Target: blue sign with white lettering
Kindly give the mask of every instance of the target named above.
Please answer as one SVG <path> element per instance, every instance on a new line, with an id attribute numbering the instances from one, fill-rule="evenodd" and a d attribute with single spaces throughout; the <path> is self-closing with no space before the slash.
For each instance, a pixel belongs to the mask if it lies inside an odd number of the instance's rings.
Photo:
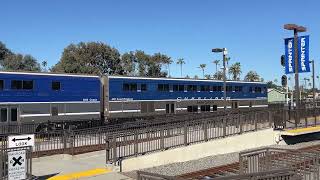
<path id="1" fill-rule="evenodd" d="M 300 36 L 302 37 L 298 37 L 298 71 L 299 73 L 306 72 L 310 72 L 309 55 L 309 36 Z M 294 38 L 289 38 L 285 39 L 285 73 L 288 74 L 295 73 L 295 59 L 294 42 Z"/>
<path id="2" fill-rule="evenodd" d="M 285 40 L 285 73 L 287 74 L 294 73 L 295 71 L 295 66 L 294 59 L 295 55 L 294 50 L 294 38 L 288 38 L 286 39 Z"/>
<path id="3" fill-rule="evenodd" d="M 302 36 L 298 38 L 298 48 L 299 52 L 298 57 L 298 62 L 299 66 L 298 67 L 298 71 L 299 73 L 304 72 L 310 72 L 309 54 L 309 36 Z"/>

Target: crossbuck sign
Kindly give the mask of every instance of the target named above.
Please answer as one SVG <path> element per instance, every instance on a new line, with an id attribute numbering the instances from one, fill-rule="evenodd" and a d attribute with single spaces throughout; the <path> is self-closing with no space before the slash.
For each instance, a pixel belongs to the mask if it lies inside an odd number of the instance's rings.
<path id="1" fill-rule="evenodd" d="M 27 174 L 26 167 L 26 150 L 22 150 L 18 151 L 14 151 L 8 152 L 8 180 L 21 180 L 26 179 L 26 172 Z"/>

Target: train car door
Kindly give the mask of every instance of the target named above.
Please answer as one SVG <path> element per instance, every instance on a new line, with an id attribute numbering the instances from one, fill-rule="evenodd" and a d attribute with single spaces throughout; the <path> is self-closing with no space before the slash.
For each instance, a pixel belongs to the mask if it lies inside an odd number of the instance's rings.
<path id="1" fill-rule="evenodd" d="M 14 106 L 10 105 L 6 105 L 8 106 L 0 106 L 0 122 L 2 123 L 6 123 L 15 122 L 19 121 L 19 113 L 18 106 L 12 105 Z"/>

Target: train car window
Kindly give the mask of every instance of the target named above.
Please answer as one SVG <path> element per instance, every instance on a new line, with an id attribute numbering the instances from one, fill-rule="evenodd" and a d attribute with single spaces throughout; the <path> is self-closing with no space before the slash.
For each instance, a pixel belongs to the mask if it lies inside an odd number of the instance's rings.
<path id="1" fill-rule="evenodd" d="M 158 84 L 158 91 L 169 91 L 169 84 Z"/>
<path id="2" fill-rule="evenodd" d="M 17 120 L 18 113 L 17 108 L 11 108 L 11 121 L 16 122 L 14 121 L 18 121 Z"/>
<path id="3" fill-rule="evenodd" d="M 137 91 L 137 84 L 130 84 L 130 91 Z"/>
<path id="4" fill-rule="evenodd" d="M 254 91 L 253 87 L 249 87 L 249 91 L 250 93 L 254 93 Z"/>
<path id="5" fill-rule="evenodd" d="M 233 90 L 232 86 L 226 86 L 226 90 L 227 92 L 231 92 Z"/>
<path id="6" fill-rule="evenodd" d="M 173 91 L 184 91 L 184 85 L 173 85 Z"/>
<path id="7" fill-rule="evenodd" d="M 7 108 L 2 108 L 0 111 L 0 121 L 3 122 L 7 122 L 7 114 L 8 116 L 7 112 Z"/>
<path id="8" fill-rule="evenodd" d="M 213 111 L 217 111 L 217 105 L 212 105 L 212 107 Z"/>
<path id="9" fill-rule="evenodd" d="M 222 91 L 222 86 L 217 86 L 217 91 Z"/>
<path id="10" fill-rule="evenodd" d="M 179 85 L 179 91 L 184 91 L 184 85 Z"/>
<path id="11" fill-rule="evenodd" d="M 129 91 L 129 84 L 125 83 L 123 85 L 123 91 Z"/>
<path id="12" fill-rule="evenodd" d="M 52 107 L 51 108 L 51 115 L 54 116 L 58 116 L 58 107 L 54 106 Z"/>
<path id="13" fill-rule="evenodd" d="M 145 84 L 141 84 L 141 91 L 147 91 L 147 85 Z"/>
<path id="14" fill-rule="evenodd" d="M 242 86 L 235 86 L 235 92 L 242 92 Z"/>
<path id="15" fill-rule="evenodd" d="M 210 86 L 206 85 L 201 85 L 200 88 L 201 91 L 210 91 Z"/>
<path id="16" fill-rule="evenodd" d="M 210 105 L 201 105 L 200 107 L 201 111 L 205 112 L 205 111 L 209 112 L 210 110 Z"/>
<path id="17" fill-rule="evenodd" d="M 52 90 L 53 90 L 57 91 L 61 89 L 61 83 L 57 81 L 53 81 L 52 84 Z"/>
<path id="18" fill-rule="evenodd" d="M 28 90 L 32 90 L 33 88 L 33 81 L 32 80 L 30 81 L 24 80 L 23 83 L 23 89 Z"/>
<path id="19" fill-rule="evenodd" d="M 197 86 L 195 85 L 188 85 L 187 87 L 187 91 L 197 91 Z"/>
<path id="20" fill-rule="evenodd" d="M 22 89 L 22 81 L 20 80 L 12 80 L 11 83 L 11 89 Z"/>
<path id="21" fill-rule="evenodd" d="M 4 88 L 4 80 L 0 80 L 0 90 L 3 90 Z"/>
<path id="22" fill-rule="evenodd" d="M 212 86 L 212 91 L 217 91 L 217 86 Z"/>
<path id="23" fill-rule="evenodd" d="M 257 93 L 261 93 L 262 90 L 261 87 L 255 87 L 255 92 Z"/>
<path id="24" fill-rule="evenodd" d="M 179 86 L 177 85 L 173 85 L 173 91 L 179 91 Z"/>
<path id="25" fill-rule="evenodd" d="M 169 84 L 164 84 L 164 91 L 169 91 Z"/>

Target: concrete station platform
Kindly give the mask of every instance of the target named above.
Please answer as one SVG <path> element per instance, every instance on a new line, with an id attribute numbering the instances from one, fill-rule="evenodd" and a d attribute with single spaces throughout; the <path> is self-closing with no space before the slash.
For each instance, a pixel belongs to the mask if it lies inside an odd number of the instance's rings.
<path id="1" fill-rule="evenodd" d="M 84 179 L 101 180 L 105 179 L 116 180 L 130 180 L 132 179 L 119 173 L 118 174 L 119 168 L 111 165 L 106 166 L 105 159 L 105 151 L 100 151 L 96 152 L 89 153 L 73 156 L 64 154 L 38 158 L 34 158 L 32 162 L 32 169 L 33 175 L 37 176 L 39 180 L 45 179 L 52 180 L 67 180 Z"/>

